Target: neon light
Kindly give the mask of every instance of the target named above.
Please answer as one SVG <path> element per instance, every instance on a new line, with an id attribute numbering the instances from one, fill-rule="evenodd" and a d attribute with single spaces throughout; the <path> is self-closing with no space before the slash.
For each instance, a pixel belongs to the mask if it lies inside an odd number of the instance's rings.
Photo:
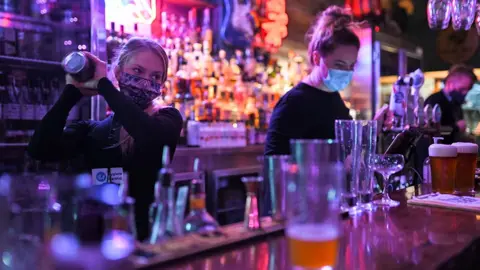
<path id="1" fill-rule="evenodd" d="M 156 8 L 156 0 L 122 0 L 124 1 L 116 0 L 107 0 L 106 5 L 108 9 L 107 12 L 115 13 L 117 18 L 123 20 L 132 18 L 134 22 L 145 24 L 151 24 L 156 18 L 157 9 Z"/>
<path id="2" fill-rule="evenodd" d="M 262 23 L 261 27 L 264 33 L 264 43 L 267 48 L 272 51 L 276 51 L 282 45 L 282 41 L 288 34 L 287 26 L 288 24 L 288 16 L 286 13 L 286 5 L 285 0 L 267 0 L 266 5 L 265 11 L 267 22 Z"/>

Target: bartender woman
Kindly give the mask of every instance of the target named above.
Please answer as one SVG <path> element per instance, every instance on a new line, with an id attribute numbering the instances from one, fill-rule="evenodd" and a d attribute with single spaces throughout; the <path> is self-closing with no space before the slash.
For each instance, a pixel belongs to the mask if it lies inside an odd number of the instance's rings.
<path id="1" fill-rule="evenodd" d="M 35 159 L 52 162 L 68 160 L 81 155 L 88 169 L 109 168 L 123 168 L 123 172 L 129 172 L 129 193 L 136 200 L 135 209 L 137 232 L 139 240 L 145 239 L 149 234 L 148 219 L 148 209 L 153 199 L 153 191 L 157 173 L 161 165 L 163 146 L 168 145 L 173 156 L 182 126 L 182 117 L 176 109 L 169 107 L 159 107 L 154 101 L 160 94 L 160 90 L 167 77 L 168 59 L 162 47 L 152 40 L 139 38 L 132 38 L 120 49 L 112 67 L 114 78 L 118 82 L 119 90 L 107 77 L 106 63 L 87 53 L 95 65 L 95 75 L 91 80 L 84 83 L 77 82 L 70 75 L 66 76 L 66 86 L 58 100 L 42 120 L 29 145 L 28 152 Z M 114 114 L 101 121 L 82 121 L 65 126 L 69 112 L 82 96 L 102 95 Z"/>
<path id="2" fill-rule="evenodd" d="M 312 66 L 310 74 L 300 83 L 287 92 L 278 102 L 273 112 L 270 122 L 265 149 L 265 155 L 282 155 L 290 153 L 290 139 L 328 139 L 335 138 L 334 122 L 338 119 L 350 119 L 349 110 L 345 105 L 339 93 L 350 84 L 355 66 L 360 45 L 360 40 L 353 30 L 354 25 L 352 15 L 349 10 L 336 6 L 331 6 L 322 13 L 318 20 L 312 27 L 308 51 L 310 62 Z M 381 113 L 374 118 L 384 119 Z"/>

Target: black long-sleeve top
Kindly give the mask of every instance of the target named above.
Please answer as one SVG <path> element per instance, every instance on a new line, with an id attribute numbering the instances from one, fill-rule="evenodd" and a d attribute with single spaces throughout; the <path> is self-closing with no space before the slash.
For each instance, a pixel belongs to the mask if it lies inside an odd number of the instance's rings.
<path id="1" fill-rule="evenodd" d="M 335 139 L 335 120 L 350 119 L 349 111 L 338 92 L 327 92 L 313 87 L 304 83 L 299 83 L 284 95 L 276 105 L 271 117 L 265 147 L 265 155 L 281 155 L 290 154 L 290 139 Z"/>
<path id="2" fill-rule="evenodd" d="M 107 78 L 102 78 L 98 85 L 98 92 L 107 102 L 115 114 L 101 121 L 81 121 L 65 126 L 68 114 L 74 105 L 81 99 L 82 95 L 78 89 L 72 85 L 67 85 L 56 103 L 42 120 L 28 146 L 28 152 L 32 158 L 43 161 L 54 162 L 67 160 L 81 156 L 85 164 L 86 169 L 122 167 L 129 175 L 129 193 L 135 200 L 135 212 L 138 237 L 141 241 L 146 238 L 149 232 L 148 219 L 148 209 L 153 200 L 153 192 L 158 170 L 161 168 L 161 159 L 164 145 L 168 145 L 173 156 L 182 126 L 182 118 L 179 112 L 174 108 L 162 108 L 152 115 L 148 115 L 122 93 L 117 90 Z M 125 157 L 118 144 L 122 126 L 134 140 L 133 151 Z"/>
<path id="3" fill-rule="evenodd" d="M 460 133 L 459 129 L 456 122 L 463 119 L 463 112 L 461 106 L 457 105 L 450 101 L 445 92 L 441 91 L 435 93 L 430 96 L 425 100 L 425 104 L 429 104 L 433 107 L 437 104 L 439 105 L 442 113 L 441 120 L 441 126 L 448 126 L 453 128 L 452 133 L 448 136 L 444 136 L 444 140 L 442 143 L 450 144 L 456 141 L 456 139 Z"/>

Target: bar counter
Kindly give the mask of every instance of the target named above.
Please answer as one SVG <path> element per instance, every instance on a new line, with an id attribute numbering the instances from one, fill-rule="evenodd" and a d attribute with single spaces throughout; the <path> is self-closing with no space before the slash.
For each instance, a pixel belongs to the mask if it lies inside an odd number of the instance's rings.
<path id="1" fill-rule="evenodd" d="M 399 207 L 387 209 L 378 209 L 374 212 L 353 218 L 343 220 L 344 231 L 342 249 L 338 269 L 346 270 L 355 269 L 365 270 L 386 269 L 423 269 L 480 269 L 480 257 L 478 253 L 480 246 L 480 216 L 474 213 L 437 208 L 406 205 L 406 200 L 415 195 L 429 194 L 431 190 L 429 186 L 424 185 L 393 192 L 390 197 L 401 202 Z M 164 265 L 152 269 L 213 269 L 217 270 L 224 269 L 232 270 L 241 269 L 262 269 L 274 270 L 291 269 L 289 261 L 287 244 L 285 236 L 281 235 L 271 236 L 266 238 L 214 252 L 182 259 L 169 265 Z"/>

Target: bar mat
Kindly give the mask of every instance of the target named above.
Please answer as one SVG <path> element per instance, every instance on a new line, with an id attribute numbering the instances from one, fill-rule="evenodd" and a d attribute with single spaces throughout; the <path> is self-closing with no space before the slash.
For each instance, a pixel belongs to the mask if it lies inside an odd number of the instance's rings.
<path id="1" fill-rule="evenodd" d="M 480 212 L 480 198 L 471 197 L 465 196 L 457 196 L 448 194 L 432 193 L 433 194 L 428 194 L 414 197 L 406 202 L 409 204 L 438 207 L 451 209 L 471 211 L 474 212 Z"/>
<path id="2" fill-rule="evenodd" d="M 216 249 L 255 238 L 268 235 L 277 232 L 282 231 L 284 227 L 283 223 L 279 223 L 272 220 L 271 217 L 263 217 L 261 222 L 262 224 L 262 229 L 258 231 L 247 231 L 244 227 L 242 222 L 221 227 L 220 234 L 213 236 L 206 237 L 205 235 L 191 234 L 183 236 L 155 245 L 139 244 L 136 250 L 130 259 L 134 264 L 136 269 L 148 268 L 170 262 L 181 258 Z"/>

